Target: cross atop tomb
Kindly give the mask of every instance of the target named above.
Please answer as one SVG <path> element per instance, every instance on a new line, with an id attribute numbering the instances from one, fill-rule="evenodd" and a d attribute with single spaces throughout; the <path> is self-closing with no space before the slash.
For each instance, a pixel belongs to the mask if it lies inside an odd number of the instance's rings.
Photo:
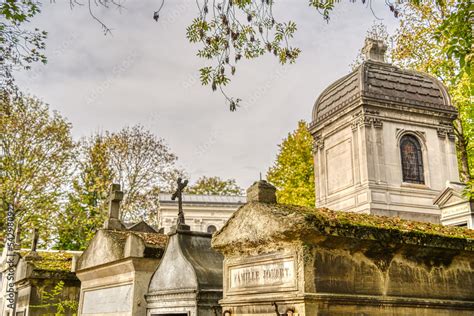
<path id="1" fill-rule="evenodd" d="M 184 189 L 187 185 L 188 184 L 188 180 L 184 180 L 184 183 L 181 178 L 178 178 L 177 183 L 177 189 L 173 194 L 171 198 L 172 200 L 176 200 L 177 197 L 178 201 L 178 213 L 177 226 L 184 225 L 185 225 L 185 219 L 183 210 L 182 205 L 182 193 Z"/>
<path id="2" fill-rule="evenodd" d="M 124 194 L 121 190 L 120 184 L 112 184 L 110 188 L 108 201 L 109 201 L 108 219 L 105 223 L 104 228 L 107 229 L 111 229 L 120 230 L 124 229 L 124 225 L 121 222 L 119 218 L 120 214 L 120 204 L 123 199 Z"/>
<path id="3" fill-rule="evenodd" d="M 123 199 L 123 193 L 121 190 L 120 184 L 112 184 L 110 188 L 109 199 L 109 218 L 112 219 L 119 219 L 120 209 L 120 204 Z"/>

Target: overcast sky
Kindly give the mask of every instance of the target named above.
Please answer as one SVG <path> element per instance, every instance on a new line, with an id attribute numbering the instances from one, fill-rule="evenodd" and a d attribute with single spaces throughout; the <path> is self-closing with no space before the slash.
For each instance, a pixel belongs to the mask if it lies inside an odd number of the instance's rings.
<path id="1" fill-rule="evenodd" d="M 85 8 L 69 9 L 69 1 L 44 1 L 42 13 L 33 20 L 34 25 L 49 32 L 47 43 L 48 65 L 35 66 L 32 71 L 18 74 L 18 83 L 23 90 L 39 97 L 64 116 L 73 124 L 73 136 L 77 139 L 97 131 L 117 130 L 127 125 L 142 124 L 164 139 L 179 159 L 179 165 L 185 168 L 193 181 L 202 175 L 236 179 L 239 185 L 246 188 L 273 164 L 278 150 L 277 146 L 288 133 L 296 128 L 298 119 L 310 121 L 313 103 L 325 87 L 350 71 L 350 64 L 363 44 L 365 34 L 375 20 L 374 14 L 358 0 L 354 5 L 347 0 L 337 5 L 330 22 L 326 23 L 316 11 L 308 6 L 308 0 L 281 0 L 276 2 L 274 13 L 277 21 L 294 20 L 299 27 L 293 43 L 303 51 L 295 64 L 282 67 L 273 56 L 266 56 L 253 61 L 243 60 L 238 65 L 237 72 L 228 90 L 231 95 L 242 98 L 242 107 L 236 112 L 230 112 L 221 94 L 200 85 L 197 70 L 207 63 L 195 56 L 198 46 L 187 41 L 185 35 L 186 26 L 198 15 L 194 0 L 166 0 L 158 24 L 151 18 L 161 1 L 130 0 L 125 2 L 126 9 L 121 12 L 113 9 L 100 13 L 104 22 L 113 29 L 113 34 L 104 36 L 99 25 L 92 20 Z M 375 14 L 393 31 L 398 23 L 382 1 L 373 1 Z"/>

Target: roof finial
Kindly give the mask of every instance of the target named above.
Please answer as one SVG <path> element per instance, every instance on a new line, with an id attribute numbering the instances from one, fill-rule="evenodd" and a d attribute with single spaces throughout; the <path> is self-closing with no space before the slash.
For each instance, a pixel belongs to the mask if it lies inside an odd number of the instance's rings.
<path id="1" fill-rule="evenodd" d="M 365 39 L 365 44 L 362 50 L 365 56 L 365 59 L 374 61 L 385 62 L 385 53 L 387 49 L 387 45 L 385 44 L 383 40 L 380 40 L 369 37 Z"/>

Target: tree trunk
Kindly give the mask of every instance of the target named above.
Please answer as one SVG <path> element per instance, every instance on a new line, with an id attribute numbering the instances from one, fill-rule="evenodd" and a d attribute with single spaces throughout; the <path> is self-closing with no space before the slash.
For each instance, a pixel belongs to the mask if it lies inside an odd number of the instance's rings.
<path id="1" fill-rule="evenodd" d="M 472 180 L 471 177 L 470 168 L 468 158 L 468 151 L 467 153 L 468 145 L 468 141 L 464 136 L 462 124 L 458 118 L 453 123 L 456 136 L 456 146 L 459 163 L 460 180 L 464 183 L 466 183 Z"/>

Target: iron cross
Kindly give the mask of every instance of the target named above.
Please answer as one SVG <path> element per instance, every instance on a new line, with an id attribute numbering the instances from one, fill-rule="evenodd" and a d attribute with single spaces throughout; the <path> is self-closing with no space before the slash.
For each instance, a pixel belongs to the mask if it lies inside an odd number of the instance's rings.
<path id="1" fill-rule="evenodd" d="M 176 200 L 177 197 L 178 199 L 178 213 L 177 226 L 186 224 L 185 223 L 184 212 L 183 213 L 182 202 L 182 193 L 184 189 L 187 185 L 188 184 L 188 180 L 184 180 L 184 182 L 183 183 L 181 178 L 178 178 L 177 183 L 178 184 L 176 192 L 174 192 L 171 198 L 172 200 Z"/>

